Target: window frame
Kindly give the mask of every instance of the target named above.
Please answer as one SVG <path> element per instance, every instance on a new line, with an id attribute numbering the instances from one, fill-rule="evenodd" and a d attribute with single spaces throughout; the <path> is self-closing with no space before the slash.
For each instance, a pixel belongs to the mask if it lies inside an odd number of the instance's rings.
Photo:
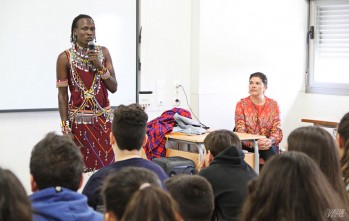
<path id="1" fill-rule="evenodd" d="M 348 4 L 349 6 L 349 0 L 309 0 L 309 16 L 308 31 L 309 29 L 307 40 L 308 45 L 307 58 L 306 85 L 305 92 L 308 93 L 321 94 L 336 95 L 340 95 L 349 96 L 349 83 L 332 83 L 318 82 L 314 79 L 316 74 L 314 68 L 315 70 L 315 58 L 317 54 L 316 46 L 316 10 L 317 6 L 325 5 L 329 5 Z M 315 31 L 311 32 L 311 29 L 312 25 Z M 313 34 L 313 38 L 309 37 Z"/>

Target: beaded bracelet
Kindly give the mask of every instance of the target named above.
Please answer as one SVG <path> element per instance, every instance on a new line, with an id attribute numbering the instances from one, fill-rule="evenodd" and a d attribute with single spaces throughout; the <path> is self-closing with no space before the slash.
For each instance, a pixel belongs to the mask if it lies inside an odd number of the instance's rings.
<path id="1" fill-rule="evenodd" d="M 70 121 L 68 120 L 64 121 L 62 121 L 61 124 L 62 133 L 64 134 L 68 134 L 72 132 L 71 125 L 70 126 Z"/>
<path id="2" fill-rule="evenodd" d="M 110 77 L 110 73 L 108 69 L 102 76 L 101 74 L 101 78 L 104 80 L 108 79 Z"/>
<path id="3" fill-rule="evenodd" d="M 98 70 L 99 75 L 102 75 L 106 73 L 107 69 L 108 68 L 103 67 L 99 72 Z"/>
<path id="4" fill-rule="evenodd" d="M 110 73 L 108 69 L 104 67 L 102 70 L 98 71 L 99 74 L 103 80 L 105 80 L 109 78 L 110 77 Z"/>

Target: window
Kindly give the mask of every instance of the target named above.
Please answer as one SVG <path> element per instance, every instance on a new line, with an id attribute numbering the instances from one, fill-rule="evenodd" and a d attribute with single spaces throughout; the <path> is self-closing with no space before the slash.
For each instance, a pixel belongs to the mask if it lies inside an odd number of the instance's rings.
<path id="1" fill-rule="evenodd" d="M 306 86 L 306 92 L 309 93 L 332 94 L 339 95 L 349 95 L 349 0 L 314 0 L 310 2 L 310 13 L 308 39 L 309 46 L 308 55 L 308 70 Z"/>

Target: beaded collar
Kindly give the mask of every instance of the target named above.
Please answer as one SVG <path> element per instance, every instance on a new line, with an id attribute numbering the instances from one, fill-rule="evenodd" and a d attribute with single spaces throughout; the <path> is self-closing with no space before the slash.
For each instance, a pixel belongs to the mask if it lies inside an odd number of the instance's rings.
<path id="1" fill-rule="evenodd" d="M 87 52 L 88 49 L 77 44 L 73 43 L 70 51 L 71 53 L 71 58 L 74 62 L 75 63 L 75 67 L 86 72 L 90 71 L 88 70 L 96 71 L 96 69 L 90 61 L 89 63 Z M 96 50 L 98 54 L 98 58 L 102 63 L 104 58 L 104 57 L 100 46 L 98 45 L 96 45 Z"/>

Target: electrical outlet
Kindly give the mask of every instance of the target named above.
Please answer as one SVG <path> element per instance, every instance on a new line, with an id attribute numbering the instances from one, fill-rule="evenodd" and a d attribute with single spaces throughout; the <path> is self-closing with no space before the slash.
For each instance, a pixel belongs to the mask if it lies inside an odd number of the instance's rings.
<path id="1" fill-rule="evenodd" d="M 181 101 L 180 92 L 181 83 L 178 81 L 174 81 L 173 84 L 174 91 L 173 98 L 173 105 L 175 106 L 179 106 Z"/>
<path id="2" fill-rule="evenodd" d="M 181 101 L 180 100 L 179 98 L 175 98 L 173 99 L 174 101 L 173 105 L 176 107 L 180 106 Z"/>
<path id="3" fill-rule="evenodd" d="M 179 81 L 174 81 L 173 84 L 174 90 L 174 94 L 175 96 L 179 96 L 180 92 L 180 88 L 181 84 Z"/>

